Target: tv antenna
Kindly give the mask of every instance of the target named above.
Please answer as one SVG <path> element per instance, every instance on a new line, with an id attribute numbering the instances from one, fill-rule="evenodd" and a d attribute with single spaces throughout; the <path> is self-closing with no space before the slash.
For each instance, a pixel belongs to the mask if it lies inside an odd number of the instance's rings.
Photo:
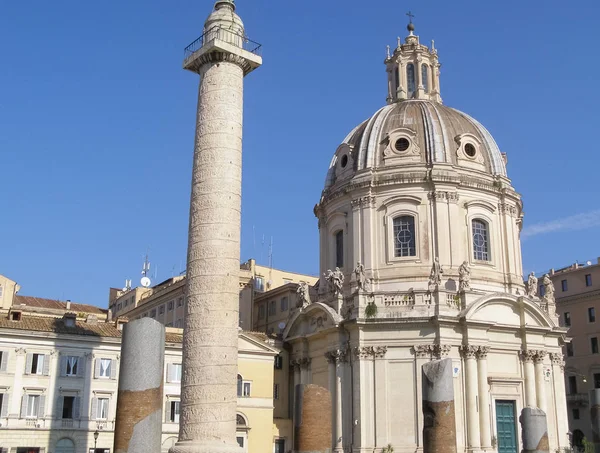
<path id="1" fill-rule="evenodd" d="M 151 281 L 149 277 L 148 278 L 148 274 L 150 271 L 150 263 L 148 257 L 148 253 L 146 253 L 142 271 L 141 273 L 142 275 L 140 282 L 141 285 L 146 288 L 150 286 L 151 285 Z"/>

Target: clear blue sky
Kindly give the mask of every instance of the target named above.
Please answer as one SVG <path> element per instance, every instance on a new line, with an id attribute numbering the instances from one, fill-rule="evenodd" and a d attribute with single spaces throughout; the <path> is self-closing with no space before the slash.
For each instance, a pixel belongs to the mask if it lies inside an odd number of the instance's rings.
<path id="1" fill-rule="evenodd" d="M 244 153 L 242 260 L 254 257 L 267 261 L 268 243 L 273 237 L 274 267 L 314 274 L 318 273 L 318 229 L 312 210 L 319 197 L 330 158 L 347 132 L 385 103 L 386 79 L 383 61 L 386 46 L 405 36 L 408 8 L 415 14 L 416 32 L 426 44 L 435 39 L 442 64 L 441 87 L 445 104 L 467 112 L 486 125 L 509 157 L 508 173 L 524 200 L 526 213 L 523 246 L 525 271 L 540 271 L 600 256 L 600 202 L 597 177 L 600 158 L 598 143 L 600 1 L 575 1 L 429 2 L 310 0 L 296 1 L 238 0 L 238 11 L 245 22 L 249 37 L 264 44 L 264 66 L 246 78 Z M 106 305 L 109 286 L 122 286 L 126 277 L 139 282 L 142 256 L 149 246 L 152 265 L 158 265 L 158 280 L 168 278 L 185 264 L 190 179 L 198 77 L 181 69 L 183 48 L 201 34 L 203 23 L 214 3 L 206 0 L 142 0 L 92 2 L 35 0 L 27 2 L 2 2 L 0 9 L 0 201 L 0 273 L 20 282 L 23 294 Z"/>

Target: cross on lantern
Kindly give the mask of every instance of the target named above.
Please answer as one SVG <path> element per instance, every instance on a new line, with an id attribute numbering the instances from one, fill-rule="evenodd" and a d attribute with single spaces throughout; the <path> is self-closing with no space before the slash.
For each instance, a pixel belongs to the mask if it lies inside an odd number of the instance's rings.
<path id="1" fill-rule="evenodd" d="M 411 12 L 412 11 L 407 11 L 409 12 L 405 14 L 409 17 L 409 23 L 412 23 L 412 18 L 415 17 Z"/>

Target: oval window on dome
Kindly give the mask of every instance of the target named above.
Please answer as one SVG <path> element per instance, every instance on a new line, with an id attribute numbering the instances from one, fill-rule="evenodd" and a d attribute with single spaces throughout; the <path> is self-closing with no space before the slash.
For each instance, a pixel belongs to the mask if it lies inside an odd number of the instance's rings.
<path id="1" fill-rule="evenodd" d="M 465 144 L 464 149 L 466 155 L 472 158 L 475 157 L 476 153 L 476 149 L 474 145 L 470 143 L 466 143 L 468 144 Z"/>
<path id="2" fill-rule="evenodd" d="M 347 166 L 348 162 L 348 156 L 344 154 L 341 159 L 341 163 L 340 163 L 342 168 L 345 168 Z"/>
<path id="3" fill-rule="evenodd" d="M 410 144 L 410 141 L 406 138 L 403 137 L 396 140 L 394 146 L 396 150 L 401 152 L 405 151 L 409 148 Z"/>

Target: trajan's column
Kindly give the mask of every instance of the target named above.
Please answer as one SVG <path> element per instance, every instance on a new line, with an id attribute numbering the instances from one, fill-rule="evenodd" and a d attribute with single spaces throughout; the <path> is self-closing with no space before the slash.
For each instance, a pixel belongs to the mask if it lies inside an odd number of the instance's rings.
<path id="1" fill-rule="evenodd" d="M 243 77 L 261 65 L 262 59 L 258 54 L 260 46 L 249 41 L 245 36 L 243 23 L 235 11 L 234 0 L 218 0 L 205 23 L 203 35 L 186 48 L 184 68 L 200 75 L 190 212 L 187 270 L 187 300 L 183 344 L 183 371 L 181 391 L 181 410 L 179 440 L 170 453 L 241 453 L 235 439 L 237 393 L 236 384 L 237 371 L 238 311 L 239 296 L 238 279 L 240 256 L 242 148 L 243 92 Z"/>

